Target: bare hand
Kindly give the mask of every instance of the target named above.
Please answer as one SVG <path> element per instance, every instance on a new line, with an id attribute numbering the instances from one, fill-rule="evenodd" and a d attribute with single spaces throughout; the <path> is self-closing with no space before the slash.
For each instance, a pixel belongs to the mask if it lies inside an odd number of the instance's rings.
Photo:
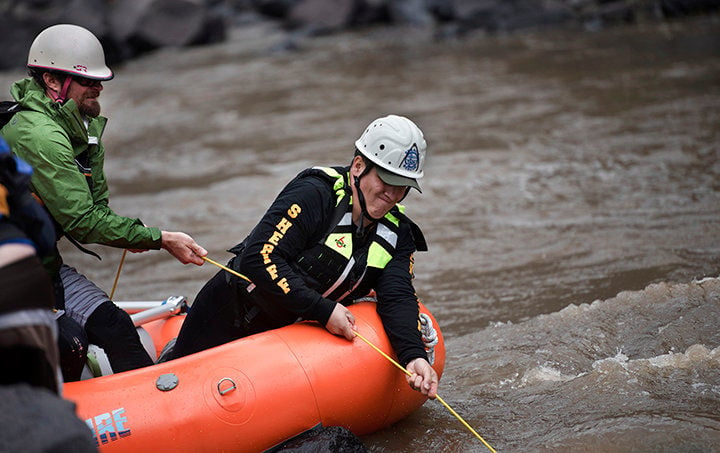
<path id="1" fill-rule="evenodd" d="M 353 332 L 355 325 L 354 315 L 345 307 L 341 304 L 337 303 L 328 321 L 325 326 L 328 331 L 335 335 L 342 336 L 351 341 L 355 336 Z"/>
<path id="2" fill-rule="evenodd" d="M 203 265 L 205 261 L 201 258 L 206 256 L 208 252 L 204 248 L 197 244 L 193 238 L 186 234 L 181 232 L 172 232 L 162 231 L 162 243 L 161 247 L 166 250 L 183 264 L 192 263 L 198 265 Z"/>
<path id="3" fill-rule="evenodd" d="M 416 358 L 409 362 L 406 368 L 412 375 L 406 375 L 406 379 L 408 383 L 414 390 L 419 391 L 430 398 L 435 398 L 437 395 L 437 391 L 439 379 L 436 372 L 426 360 L 421 358 Z"/>

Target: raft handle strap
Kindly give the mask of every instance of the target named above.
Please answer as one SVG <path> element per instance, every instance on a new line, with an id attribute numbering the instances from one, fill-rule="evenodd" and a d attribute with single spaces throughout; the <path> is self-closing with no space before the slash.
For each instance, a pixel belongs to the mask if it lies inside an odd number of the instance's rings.
<path id="1" fill-rule="evenodd" d="M 220 395 L 224 395 L 238 388 L 236 384 L 231 378 L 227 377 L 223 377 L 218 381 L 217 385 L 217 389 Z M 221 389 L 221 383 L 228 381 L 231 383 L 230 387 L 229 387 L 225 389 Z"/>

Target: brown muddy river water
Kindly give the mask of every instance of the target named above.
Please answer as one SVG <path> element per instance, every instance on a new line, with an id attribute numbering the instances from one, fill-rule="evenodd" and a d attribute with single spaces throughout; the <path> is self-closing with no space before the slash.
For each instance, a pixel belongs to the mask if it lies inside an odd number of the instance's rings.
<path id="1" fill-rule="evenodd" d="M 448 357 L 439 393 L 498 451 L 651 452 L 720 452 L 720 280 L 720 265 L 720 24 L 716 18 L 676 23 L 634 26 L 596 33 L 561 31 L 487 37 L 437 43 L 410 31 L 343 34 L 303 41 L 298 53 L 268 53 L 281 36 L 266 28 L 238 31 L 231 41 L 210 47 L 161 51 L 116 68 L 117 78 L 106 84 L 100 101 L 110 121 L 106 132 L 107 164 L 114 210 L 163 228 L 188 232 L 220 262 L 229 259 L 226 249 L 243 239 L 284 184 L 306 166 L 349 164 L 354 141 L 372 119 L 390 113 L 406 114 L 424 130 L 430 151 L 422 195 L 413 192 L 405 201 L 409 215 L 423 227 L 431 251 L 416 256 L 416 289 L 443 329 Z M 361 439 L 372 452 L 481 452 L 487 450 L 440 403 L 431 401 L 400 423 Z M 162 251 L 128 256 L 116 294 L 118 300 L 160 300 L 174 294 L 192 298 L 216 268 L 183 267 Z M 105 258 L 100 263 L 64 245 L 65 259 L 110 291 L 122 252 L 95 246 Z M 3 87 L 22 75 L 20 71 L 0 73 Z"/>

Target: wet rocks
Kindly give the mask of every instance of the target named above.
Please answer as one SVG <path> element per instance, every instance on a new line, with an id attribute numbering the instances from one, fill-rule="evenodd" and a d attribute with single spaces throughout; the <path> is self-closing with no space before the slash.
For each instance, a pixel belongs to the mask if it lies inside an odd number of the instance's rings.
<path id="1" fill-rule="evenodd" d="M 133 57 L 146 51 L 168 46 L 185 46 L 217 42 L 224 39 L 228 21 L 224 16 L 229 10 L 223 10 L 217 2 L 206 0 L 139 0 L 130 2 L 101 0 L 0 0 L 0 47 L 4 48 L 0 56 L 0 69 L 18 68 L 24 66 L 29 48 L 35 36 L 48 26 L 60 23 L 70 23 L 80 25 L 92 31 L 102 42 L 109 62 L 115 62 Z"/>
<path id="2" fill-rule="evenodd" d="M 352 24 L 356 0 L 334 0 L 330 6 L 327 0 L 307 0 L 295 3 L 289 10 L 286 17 L 286 22 L 290 28 L 307 28 L 320 32 L 341 30 L 346 28 Z"/>
<path id="3" fill-rule="evenodd" d="M 203 33 L 204 28 L 208 26 L 208 20 L 209 12 L 203 0 L 137 0 L 130 2 L 115 2 L 107 12 L 111 35 L 114 41 L 121 43 L 134 42 L 140 42 L 147 47 L 184 46 L 202 42 L 199 38 Z"/>
<path id="4" fill-rule="evenodd" d="M 262 21 L 272 22 L 287 31 L 291 39 L 329 33 L 365 26 L 408 26 L 423 30 L 435 38 L 460 37 L 470 32 L 492 33 L 507 33 L 529 28 L 569 26 L 598 30 L 613 24 L 665 19 L 693 14 L 714 13 L 720 10 L 720 0 L 362 0 L 140 0 L 134 1 L 88 0 L 0 0 L 0 44 L 4 50 L 0 55 L 0 69 L 24 67 L 27 51 L 34 36 L 47 26 L 58 23 L 72 23 L 84 26 L 94 32 L 103 43 L 110 63 L 121 61 L 160 47 L 201 45 L 225 40 L 228 29 Z"/>

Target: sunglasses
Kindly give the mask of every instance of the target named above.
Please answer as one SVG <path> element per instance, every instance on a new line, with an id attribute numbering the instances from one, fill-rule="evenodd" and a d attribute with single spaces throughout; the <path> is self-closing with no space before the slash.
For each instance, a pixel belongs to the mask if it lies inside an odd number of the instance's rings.
<path id="1" fill-rule="evenodd" d="M 73 80 L 79 84 L 84 87 L 97 87 L 101 85 L 102 81 L 100 80 L 91 79 L 83 77 L 73 76 Z"/>

